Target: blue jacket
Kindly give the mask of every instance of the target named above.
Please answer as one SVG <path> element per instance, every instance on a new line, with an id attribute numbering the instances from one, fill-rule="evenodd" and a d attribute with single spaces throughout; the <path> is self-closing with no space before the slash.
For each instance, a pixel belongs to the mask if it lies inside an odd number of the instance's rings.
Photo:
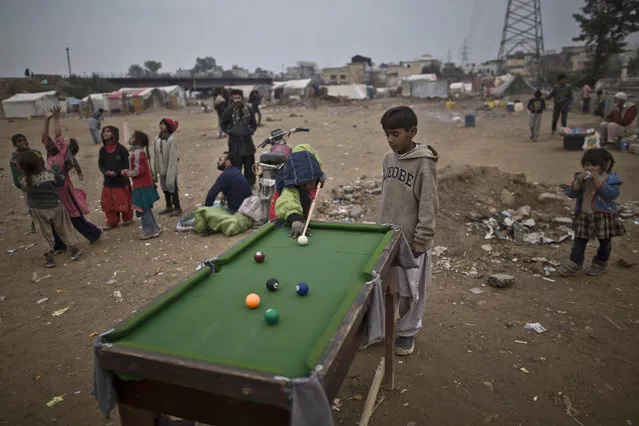
<path id="1" fill-rule="evenodd" d="M 227 201 L 227 206 L 231 213 L 235 213 L 239 208 L 244 200 L 252 195 L 252 191 L 250 186 L 240 170 L 236 167 L 230 166 L 220 174 L 215 183 L 208 192 L 204 206 L 212 207 L 216 199 L 220 192 L 223 193 Z"/>
<path id="2" fill-rule="evenodd" d="M 618 207 L 614 200 L 620 195 L 620 188 L 622 181 L 620 177 L 615 173 L 611 173 L 607 177 L 593 197 L 592 206 L 593 211 L 601 213 L 615 214 L 619 212 Z M 581 210 L 583 201 L 583 185 L 579 185 L 577 182 L 578 173 L 576 173 L 571 186 L 566 189 L 566 195 L 570 198 L 576 198 L 575 214 Z"/>

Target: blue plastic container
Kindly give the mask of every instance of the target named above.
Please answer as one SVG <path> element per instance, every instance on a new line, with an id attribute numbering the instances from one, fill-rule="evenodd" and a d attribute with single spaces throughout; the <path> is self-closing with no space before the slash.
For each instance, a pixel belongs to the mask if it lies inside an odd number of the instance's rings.
<path id="1" fill-rule="evenodd" d="M 471 114 L 467 114 L 465 117 L 465 126 L 468 127 L 475 127 L 476 120 L 475 115 Z"/>

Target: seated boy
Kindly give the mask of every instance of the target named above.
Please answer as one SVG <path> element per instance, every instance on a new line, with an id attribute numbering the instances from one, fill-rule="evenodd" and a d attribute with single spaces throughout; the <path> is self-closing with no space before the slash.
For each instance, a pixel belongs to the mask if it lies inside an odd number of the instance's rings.
<path id="1" fill-rule="evenodd" d="M 395 343 L 395 354 L 400 355 L 410 355 L 414 350 L 414 337 L 422 327 L 422 318 L 425 307 L 426 290 L 431 280 L 431 252 L 435 230 L 435 223 L 439 208 L 436 164 L 439 158 L 438 154 L 431 146 L 414 143 L 413 139 L 417 132 L 417 117 L 413 110 L 406 106 L 389 109 L 380 120 L 391 150 L 383 159 L 383 177 L 380 214 L 380 223 L 399 225 L 418 263 L 418 269 L 409 269 L 397 268 L 397 284 L 399 311 L 400 318 L 397 323 L 397 331 L 398 337 Z"/>
<path id="2" fill-rule="evenodd" d="M 239 168 L 231 165 L 231 161 L 228 152 L 224 152 L 224 154 L 219 158 L 217 166 L 218 170 L 222 172 L 217 179 L 215 183 L 209 190 L 203 205 L 207 207 L 212 207 L 221 192 L 224 196 L 227 203 L 226 207 L 232 215 L 238 210 L 242 203 L 247 198 L 252 195 L 251 187 Z"/>
<path id="3" fill-rule="evenodd" d="M 274 200 L 275 213 L 276 219 L 287 222 L 291 227 L 291 237 L 296 238 L 302 234 L 310 207 L 315 194 L 315 187 L 325 179 L 317 153 L 308 145 L 297 145 L 287 160 L 286 166 L 281 171 L 277 178 Z"/>

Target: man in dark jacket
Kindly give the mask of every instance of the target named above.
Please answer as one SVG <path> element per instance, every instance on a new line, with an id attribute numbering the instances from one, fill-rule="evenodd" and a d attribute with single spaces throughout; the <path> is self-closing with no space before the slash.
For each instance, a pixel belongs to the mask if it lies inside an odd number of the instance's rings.
<path id="1" fill-rule="evenodd" d="M 258 90 L 252 90 L 249 96 L 248 100 L 254 115 L 255 116 L 256 126 L 259 127 L 261 123 L 262 115 L 259 106 L 261 102 L 261 97 Z"/>
<path id="2" fill-rule="evenodd" d="M 552 134 L 556 133 L 557 123 L 561 115 L 561 123 L 562 127 L 567 127 L 567 118 L 570 107 L 573 101 L 573 91 L 572 87 L 568 82 L 566 75 L 560 74 L 558 77 L 558 83 L 552 90 L 547 99 L 554 99 L 553 115 L 552 120 Z"/>
<path id="3" fill-rule="evenodd" d="M 243 92 L 240 90 L 232 90 L 232 103 L 224 112 L 221 125 L 224 132 L 229 135 L 228 144 L 229 157 L 232 165 L 243 171 L 246 178 L 250 186 L 254 186 L 256 179 L 253 169 L 255 160 L 254 156 L 256 148 L 253 142 L 252 137 L 256 129 L 256 125 L 255 118 L 250 109 L 244 102 Z"/>
<path id="4" fill-rule="evenodd" d="M 226 199 L 227 209 L 234 214 L 238 210 L 242 203 L 246 198 L 250 197 L 252 193 L 251 188 L 240 170 L 232 165 L 227 151 L 219 158 L 217 168 L 222 172 L 218 177 L 215 183 L 209 190 L 203 205 L 209 207 L 213 206 L 219 194 L 222 193 Z"/>

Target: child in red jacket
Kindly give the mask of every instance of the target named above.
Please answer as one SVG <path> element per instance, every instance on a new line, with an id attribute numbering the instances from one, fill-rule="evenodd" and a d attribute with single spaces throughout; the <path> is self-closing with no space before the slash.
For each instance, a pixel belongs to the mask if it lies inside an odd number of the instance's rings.
<path id="1" fill-rule="evenodd" d="M 137 216 L 141 218 L 143 233 L 139 238 L 143 240 L 159 237 L 160 233 L 160 229 L 152 211 L 154 203 L 159 200 L 159 195 L 156 188 L 150 164 L 150 156 L 148 148 L 149 143 L 149 139 L 147 135 L 140 131 L 135 131 L 129 141 L 131 147 L 130 164 L 130 169 L 122 171 L 122 175 L 130 177 L 132 181 L 132 204 Z"/>

